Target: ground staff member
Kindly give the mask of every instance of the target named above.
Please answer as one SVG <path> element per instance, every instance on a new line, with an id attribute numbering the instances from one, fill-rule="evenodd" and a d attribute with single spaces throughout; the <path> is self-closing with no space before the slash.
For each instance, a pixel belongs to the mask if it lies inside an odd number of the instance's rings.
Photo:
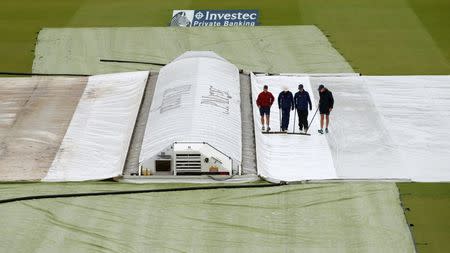
<path id="1" fill-rule="evenodd" d="M 269 127 L 270 121 L 270 109 L 275 99 L 271 92 L 268 91 L 268 86 L 264 84 L 263 90 L 258 96 L 256 102 L 257 105 L 259 109 L 261 117 L 262 131 L 265 131 L 265 122 L 267 125 L 267 131 L 270 131 L 270 125 Z M 266 118 L 266 123 L 265 121 Z"/>
<path id="2" fill-rule="evenodd" d="M 281 131 L 285 132 L 288 128 L 290 116 L 290 111 L 295 109 L 294 108 L 293 94 L 289 91 L 287 87 L 284 87 L 284 90 L 279 94 L 278 99 L 278 105 L 280 110 L 282 114 L 281 121 Z"/>
<path id="3" fill-rule="evenodd" d="M 310 97 L 308 92 L 304 90 L 303 85 L 299 83 L 298 88 L 299 91 L 295 94 L 294 99 L 294 104 L 297 111 L 298 116 L 299 120 L 299 129 L 300 131 L 304 130 L 306 134 L 308 130 L 308 104 L 309 106 L 309 110 L 312 110 L 312 105 Z"/>
<path id="4" fill-rule="evenodd" d="M 317 131 L 321 134 L 323 134 L 324 117 L 325 119 L 326 117 L 326 125 L 325 132 L 328 133 L 329 119 L 330 112 L 332 111 L 334 103 L 334 99 L 331 91 L 324 87 L 324 85 L 320 85 L 318 89 L 320 98 L 319 103 L 319 109 L 321 117 L 320 122 L 320 126 L 321 128 Z"/>

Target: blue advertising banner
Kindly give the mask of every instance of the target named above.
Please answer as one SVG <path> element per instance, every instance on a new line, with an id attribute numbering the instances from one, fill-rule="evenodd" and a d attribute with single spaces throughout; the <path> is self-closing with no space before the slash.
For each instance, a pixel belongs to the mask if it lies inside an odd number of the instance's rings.
<path id="1" fill-rule="evenodd" d="M 201 26 L 254 26 L 258 25 L 258 21 L 259 15 L 258 10 L 174 10 L 170 24 L 170 26 L 180 26 L 184 27 Z"/>

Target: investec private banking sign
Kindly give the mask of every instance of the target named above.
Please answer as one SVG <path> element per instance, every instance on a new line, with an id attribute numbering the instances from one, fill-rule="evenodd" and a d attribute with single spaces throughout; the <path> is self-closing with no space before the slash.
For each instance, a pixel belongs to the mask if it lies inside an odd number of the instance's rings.
<path id="1" fill-rule="evenodd" d="M 258 25 L 257 19 L 259 15 L 257 10 L 174 10 L 173 12 L 172 19 L 170 25 L 173 26 L 182 26 L 186 27 L 195 26 L 253 26 Z"/>

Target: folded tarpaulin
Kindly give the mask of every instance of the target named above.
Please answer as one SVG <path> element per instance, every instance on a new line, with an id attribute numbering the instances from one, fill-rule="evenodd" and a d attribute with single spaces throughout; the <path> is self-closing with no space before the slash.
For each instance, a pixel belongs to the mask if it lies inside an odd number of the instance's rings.
<path id="1" fill-rule="evenodd" d="M 318 104 L 318 94 L 317 87 L 322 84 L 334 93 L 335 104 L 330 116 L 330 133 L 324 135 L 318 134 L 320 116 L 316 116 L 310 128 L 311 136 L 277 135 L 261 135 L 259 116 L 255 108 L 255 123 L 258 169 L 261 176 L 274 180 L 290 181 L 332 179 L 377 179 L 409 180 L 424 182 L 450 181 L 450 150 L 450 114 L 448 108 L 450 108 L 450 76 L 339 76 L 325 74 L 321 76 L 292 75 L 288 76 L 254 76 L 251 83 L 254 89 L 253 100 L 264 83 L 277 94 L 286 84 L 293 93 L 297 90 L 296 84 L 302 83 L 310 93 L 314 103 Z M 275 105 L 272 110 L 271 129 L 278 130 L 278 109 Z M 294 122 L 294 112 L 291 112 L 289 132 L 293 132 Z M 314 113 L 314 107 L 308 116 L 311 122 Z"/>
<path id="2" fill-rule="evenodd" d="M 74 181 L 104 179 L 121 175 L 139 108 L 149 71 L 101 75 L 90 77 L 57 154 L 46 176 L 43 181 Z"/>

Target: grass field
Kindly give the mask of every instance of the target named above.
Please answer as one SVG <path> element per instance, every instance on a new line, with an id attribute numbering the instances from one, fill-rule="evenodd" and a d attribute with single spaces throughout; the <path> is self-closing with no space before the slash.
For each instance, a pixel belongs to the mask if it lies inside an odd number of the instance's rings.
<path id="1" fill-rule="evenodd" d="M 315 24 L 326 33 L 333 44 L 352 65 L 355 70 L 364 74 L 450 74 L 450 34 L 447 29 L 450 25 L 450 0 L 381 0 L 374 2 L 370 0 L 287 0 L 281 1 L 257 0 L 245 1 L 231 0 L 227 1 L 189 0 L 160 1 L 156 0 L 132 0 L 128 1 L 108 0 L 69 0 L 65 1 L 51 0 L 18 0 L 5 2 L 0 10 L 0 54 L 3 59 L 0 64 L 0 71 L 30 71 L 36 34 L 43 27 L 84 27 L 101 26 L 106 27 L 129 26 L 167 26 L 173 9 L 240 9 L 250 8 L 260 10 L 260 25 L 280 25 Z"/>
<path id="2" fill-rule="evenodd" d="M 406 217 L 409 223 L 413 225 L 411 229 L 415 238 L 417 248 L 419 252 L 448 252 L 450 245 L 448 241 L 450 233 L 450 188 L 448 183 L 444 184 L 420 183 L 399 183 L 397 185 L 401 193 L 401 198 L 405 208 L 410 208 L 406 212 Z"/>
<path id="3" fill-rule="evenodd" d="M 160 1 L 156 0 L 132 0 L 128 1 L 110 0 L 38 0 L 5 1 L 0 9 L 0 71 L 30 72 L 34 56 L 34 44 L 38 31 L 44 27 L 89 27 L 98 26 L 107 27 L 130 26 L 167 26 L 173 9 L 259 9 L 261 25 L 287 25 L 314 24 L 327 34 L 334 47 L 347 59 L 356 71 L 368 75 L 421 74 L 450 74 L 450 0 L 381 0 L 377 1 L 363 0 L 297 0 L 272 1 L 266 0 L 238 1 L 234 0 L 213 2 L 206 0 L 199 1 L 187 0 Z M 444 252 L 450 248 L 449 234 L 450 228 L 448 223 L 450 210 L 450 184 L 398 184 L 405 205 L 411 209 L 407 216 L 409 222 L 415 224 L 413 231 L 420 252 Z"/>

